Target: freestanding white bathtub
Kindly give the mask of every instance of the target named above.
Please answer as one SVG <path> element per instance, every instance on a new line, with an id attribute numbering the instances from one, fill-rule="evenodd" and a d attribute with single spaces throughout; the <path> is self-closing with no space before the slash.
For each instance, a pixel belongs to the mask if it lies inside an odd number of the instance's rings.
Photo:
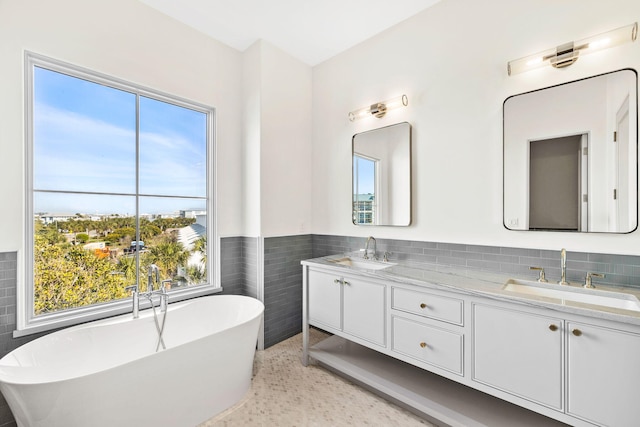
<path id="1" fill-rule="evenodd" d="M 18 348 L 0 360 L 0 388 L 20 427 L 174 426 L 178 427 L 195 426 L 231 406 L 242 398 L 250 387 L 257 336 L 264 309 L 262 302 L 249 297 L 221 295 L 199 298 L 169 305 L 164 336 L 166 348 L 156 353 L 157 333 L 151 310 L 142 311 L 136 320 L 130 314 L 68 328 L 37 339 Z"/>

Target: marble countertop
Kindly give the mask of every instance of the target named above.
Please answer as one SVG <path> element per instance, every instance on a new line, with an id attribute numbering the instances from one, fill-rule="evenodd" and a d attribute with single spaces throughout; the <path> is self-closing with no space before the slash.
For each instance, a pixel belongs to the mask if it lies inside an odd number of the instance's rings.
<path id="1" fill-rule="evenodd" d="M 368 269 L 338 264 L 334 260 L 351 256 L 351 254 L 340 254 L 301 261 L 302 265 L 330 268 L 334 270 L 392 282 L 411 284 L 431 289 L 442 290 L 510 302 L 514 302 L 539 308 L 543 308 L 640 326 L 640 311 L 629 310 L 550 297 L 526 294 L 503 289 L 508 279 L 522 279 L 527 281 L 531 280 L 504 274 L 479 271 L 475 269 L 443 267 L 436 270 L 430 270 L 392 262 L 390 267 L 378 270 Z M 602 291 L 611 292 L 617 295 L 621 293 L 640 299 L 640 289 L 616 287 L 595 284 L 598 288 L 592 293 L 597 293 Z M 589 292 L 583 289 L 580 283 L 570 283 L 569 287 L 580 293 Z M 565 288 L 557 285 L 559 290 Z M 549 285 L 555 286 L 550 280 Z"/>

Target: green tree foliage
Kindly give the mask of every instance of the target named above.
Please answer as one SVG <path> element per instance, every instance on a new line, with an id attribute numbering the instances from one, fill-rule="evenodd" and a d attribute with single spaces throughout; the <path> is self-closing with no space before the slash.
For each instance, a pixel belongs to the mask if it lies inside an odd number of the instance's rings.
<path id="1" fill-rule="evenodd" d="M 202 262 L 205 266 L 207 262 L 207 241 L 206 236 L 201 236 L 194 242 L 194 246 L 192 252 L 200 254 L 202 261 Z"/>
<path id="2" fill-rule="evenodd" d="M 188 226 L 196 222 L 195 218 L 187 218 L 178 217 L 174 218 L 159 218 L 154 220 L 153 224 L 160 228 L 163 231 L 174 228 L 180 228 Z"/>
<path id="3" fill-rule="evenodd" d="M 118 228 L 108 233 L 104 240 L 112 244 L 116 244 L 124 242 L 126 240 L 130 241 L 135 240 L 136 234 L 135 228 L 129 227 L 121 227 L 123 228 Z"/>
<path id="4" fill-rule="evenodd" d="M 177 240 L 177 229 L 195 223 L 194 218 L 165 218 L 152 220 L 140 219 L 140 236 L 148 249 L 130 254 L 123 254 L 121 249 L 115 249 L 110 256 L 102 257 L 94 251 L 69 243 L 73 236 L 64 233 L 75 233 L 76 241 L 84 243 L 89 239 L 88 232 L 101 234 L 105 241 L 114 245 L 125 244 L 127 249 L 130 242 L 136 239 L 135 218 L 114 216 L 95 221 L 79 215 L 73 219 L 45 225 L 38 220 L 35 221 L 34 250 L 34 312 L 38 315 L 126 298 L 130 295 L 125 288 L 136 283 L 136 276 L 139 276 L 140 291 L 146 291 L 148 265 L 154 263 L 160 268 L 162 280 L 170 279 L 183 285 L 194 285 L 203 283 L 206 278 L 206 239 L 202 238 L 196 241 L 192 250 L 188 251 Z M 196 252 L 203 257 L 203 265 L 186 267 L 190 254 Z"/>
<path id="5" fill-rule="evenodd" d="M 127 284 L 130 285 L 135 284 L 136 276 L 136 256 L 122 256 L 119 257 L 117 266 L 118 270 L 124 277 Z"/>
<path id="6" fill-rule="evenodd" d="M 77 242 L 84 244 L 85 243 L 89 240 L 89 235 L 85 233 L 78 233 L 75 237 Z"/>
<path id="7" fill-rule="evenodd" d="M 206 269 L 199 265 L 191 265 L 186 268 L 186 278 L 189 284 L 193 285 L 197 285 L 206 282 Z"/>
<path id="8" fill-rule="evenodd" d="M 169 279 L 175 279 L 178 275 L 178 267 L 185 265 L 189 257 L 189 253 L 181 243 L 168 239 L 151 247 L 148 252 L 144 254 L 142 264 L 147 267 L 151 264 L 157 265 L 160 270 L 162 280 Z"/>
<path id="9" fill-rule="evenodd" d="M 162 233 L 162 230 L 157 226 L 153 224 L 147 224 L 142 226 L 141 225 L 140 236 L 142 241 L 148 241 Z"/>
<path id="10" fill-rule="evenodd" d="M 65 243 L 66 239 L 57 230 L 53 224 L 46 226 L 36 221 L 35 226 L 35 235 L 40 237 L 45 242 L 49 244 Z"/>
<path id="11" fill-rule="evenodd" d="M 35 264 L 34 279 L 34 310 L 36 315 L 99 303 L 127 297 L 125 278 L 118 273 L 113 263 L 109 260 L 96 257 L 91 251 L 87 251 L 82 248 L 50 243 L 43 235 L 36 235 L 34 251 Z"/>

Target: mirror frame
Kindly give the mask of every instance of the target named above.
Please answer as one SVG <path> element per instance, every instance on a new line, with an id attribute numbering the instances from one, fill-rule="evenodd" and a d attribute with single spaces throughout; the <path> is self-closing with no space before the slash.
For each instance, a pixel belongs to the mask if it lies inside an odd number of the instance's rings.
<path id="1" fill-rule="evenodd" d="M 536 231 L 581 233 L 600 234 L 627 234 L 635 232 L 638 228 L 639 222 L 638 212 L 639 212 L 640 199 L 637 194 L 640 193 L 640 174 L 638 157 L 640 157 L 639 146 L 640 134 L 638 133 L 639 127 L 639 112 L 638 107 L 639 103 L 638 96 L 638 72 L 632 68 L 624 68 L 617 70 L 603 73 L 545 87 L 510 96 L 505 99 L 503 103 L 503 204 L 502 215 L 504 228 L 510 231 Z M 507 214 L 506 210 L 507 204 L 506 178 L 507 174 L 506 143 L 506 113 L 505 105 L 512 98 L 524 95 L 531 94 L 591 79 L 616 73 L 623 71 L 630 71 L 634 73 L 635 77 L 635 141 L 632 142 L 635 148 L 635 183 L 636 187 L 635 202 L 635 227 L 628 231 L 582 231 L 576 230 L 532 229 L 526 229 L 510 228 L 507 224 Z"/>
<path id="2" fill-rule="evenodd" d="M 413 202 L 412 198 L 413 186 L 413 170 L 412 165 L 413 161 L 412 154 L 412 125 L 408 122 L 405 121 L 392 124 L 378 128 L 372 129 L 357 133 L 352 136 L 351 151 L 351 221 L 354 226 L 380 226 L 405 227 L 412 225 L 413 213 Z M 354 204 L 354 186 L 355 182 L 354 169 L 355 144 L 357 136 L 387 129 L 399 125 L 408 125 L 408 137 L 406 142 L 408 145 L 408 187 L 407 191 L 408 197 L 407 205 L 408 213 L 408 218 L 406 223 L 388 224 L 360 224 L 356 223 Z"/>

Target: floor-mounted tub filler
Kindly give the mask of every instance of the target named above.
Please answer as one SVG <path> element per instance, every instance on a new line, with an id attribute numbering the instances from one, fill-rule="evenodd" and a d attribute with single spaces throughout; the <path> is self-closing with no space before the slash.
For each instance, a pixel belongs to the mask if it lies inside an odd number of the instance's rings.
<path id="1" fill-rule="evenodd" d="M 130 314 L 68 328 L 37 339 L 13 351 L 0 360 L 0 388 L 12 411 L 19 427 L 176 426 L 194 426 L 216 415 L 239 401 L 250 388 L 256 343 L 265 305 L 256 299 L 239 296 L 208 296 L 170 305 L 163 337 L 167 349 L 156 352 L 157 334 L 152 311 L 147 310 L 134 320 Z"/>

